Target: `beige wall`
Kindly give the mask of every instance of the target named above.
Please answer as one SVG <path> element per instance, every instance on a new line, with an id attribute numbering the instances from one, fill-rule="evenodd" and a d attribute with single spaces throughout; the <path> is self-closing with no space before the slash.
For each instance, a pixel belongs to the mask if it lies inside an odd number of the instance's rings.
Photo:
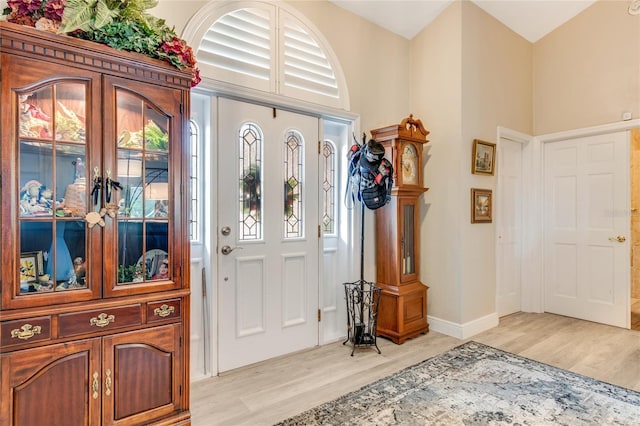
<path id="1" fill-rule="evenodd" d="M 454 3 L 411 41 L 411 68 L 410 109 L 416 118 L 421 119 L 425 127 L 431 132 L 425 153 L 425 186 L 430 189 L 422 196 L 421 213 L 421 281 L 430 286 L 428 294 L 428 315 L 456 322 L 460 319 L 461 280 L 462 268 L 459 254 L 461 235 L 460 224 L 466 216 L 466 210 L 462 210 L 460 198 L 454 195 L 461 191 L 463 167 L 459 161 L 463 155 L 461 127 L 462 102 L 461 83 L 462 68 L 460 51 L 461 41 L 461 3 Z"/>
<path id="2" fill-rule="evenodd" d="M 165 19 L 167 26 L 175 28 L 176 33 L 180 36 L 190 18 L 203 6 L 210 2 L 206 0 L 158 0 L 158 6 L 148 11 L 154 16 Z"/>
<path id="3" fill-rule="evenodd" d="M 431 132 L 429 156 L 426 166 L 426 184 L 430 189 L 425 198 L 428 215 L 423 217 L 422 236 L 422 280 L 429 285 L 429 315 L 462 324 L 495 312 L 495 224 L 470 224 L 470 187 L 477 187 L 495 190 L 495 177 L 472 175 L 470 170 L 472 142 L 475 138 L 496 142 L 497 126 L 504 126 L 526 133 L 532 132 L 532 45 L 470 2 L 455 2 L 411 42 L 412 82 L 411 108 Z"/>
<path id="4" fill-rule="evenodd" d="M 462 156 L 459 160 L 463 164 L 462 175 L 463 184 L 458 193 L 465 215 L 459 225 L 463 236 L 460 249 L 462 270 L 461 277 L 462 296 L 460 301 L 461 317 L 459 322 L 463 324 L 496 312 L 496 239 L 497 197 L 493 198 L 494 220 L 492 224 L 470 224 L 470 188 L 491 189 L 495 195 L 497 181 L 495 176 L 473 175 L 470 170 L 473 138 L 496 143 L 498 125 L 528 134 L 532 133 L 532 46 L 527 40 L 516 34 L 471 2 L 462 2 L 462 119 Z"/>
<path id="5" fill-rule="evenodd" d="M 610 0 L 600 0 L 565 24 L 534 44 L 534 103 L 535 125 L 534 131 L 536 135 L 597 125 L 619 121 L 624 111 L 632 112 L 633 118 L 640 118 L 640 17 L 627 14 L 628 1 Z"/>

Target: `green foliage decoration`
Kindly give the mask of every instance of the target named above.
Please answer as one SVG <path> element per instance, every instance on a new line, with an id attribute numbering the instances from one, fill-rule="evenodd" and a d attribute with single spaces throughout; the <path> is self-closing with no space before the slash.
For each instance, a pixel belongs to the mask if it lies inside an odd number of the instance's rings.
<path id="1" fill-rule="evenodd" d="M 68 35 L 108 45 L 116 49 L 140 53 L 150 57 L 166 61 L 179 68 L 190 68 L 192 73 L 192 87 L 200 82 L 199 70 L 195 66 L 195 55 L 185 41 L 177 37 L 174 29 L 167 26 L 165 21 L 152 16 L 146 11 L 158 5 L 158 0 L 7 0 L 8 7 L 4 9 L 3 13 L 8 21 Z"/>

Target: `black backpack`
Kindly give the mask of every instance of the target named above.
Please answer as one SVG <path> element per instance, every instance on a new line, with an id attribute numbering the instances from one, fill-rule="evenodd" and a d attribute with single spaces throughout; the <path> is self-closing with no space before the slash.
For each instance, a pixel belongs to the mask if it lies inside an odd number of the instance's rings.
<path id="1" fill-rule="evenodd" d="M 390 201 L 390 195 L 393 184 L 392 174 L 393 170 L 391 163 L 384 156 L 384 147 L 378 142 L 372 139 L 361 145 L 357 143 L 351 146 L 348 155 L 349 164 L 348 167 L 349 181 L 347 189 L 347 194 L 351 193 L 351 200 L 357 200 L 363 202 L 367 208 L 374 210 L 384 206 Z"/>

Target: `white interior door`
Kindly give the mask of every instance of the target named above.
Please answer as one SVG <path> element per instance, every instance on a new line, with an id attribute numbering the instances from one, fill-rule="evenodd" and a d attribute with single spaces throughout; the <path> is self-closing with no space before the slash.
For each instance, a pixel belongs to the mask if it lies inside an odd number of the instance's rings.
<path id="1" fill-rule="evenodd" d="M 218 227 L 218 285 L 219 371 L 224 371 L 313 346 L 318 344 L 318 266 L 319 262 L 318 211 L 318 118 L 221 98 L 219 102 Z"/>
<path id="2" fill-rule="evenodd" d="M 497 263 L 497 312 L 499 316 L 504 316 L 521 310 L 523 246 L 522 238 L 523 234 L 522 222 L 523 212 L 523 144 L 501 137 L 498 147 L 498 183 L 499 193 L 497 199 L 498 236 Z"/>
<path id="3" fill-rule="evenodd" d="M 625 131 L 613 134 L 593 136 L 545 144 L 544 155 L 544 227 L 545 231 L 544 256 L 545 311 L 627 328 L 629 324 L 629 250 L 628 233 L 630 228 L 628 211 L 629 201 L 629 166 L 628 135 Z"/>

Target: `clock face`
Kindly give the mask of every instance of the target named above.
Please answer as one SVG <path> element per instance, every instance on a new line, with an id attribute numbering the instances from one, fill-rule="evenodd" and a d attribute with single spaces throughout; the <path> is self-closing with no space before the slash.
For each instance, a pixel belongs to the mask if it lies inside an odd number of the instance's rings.
<path id="1" fill-rule="evenodd" d="M 403 149 L 401 158 L 402 180 L 402 184 L 407 184 L 418 185 L 418 154 L 415 146 L 411 144 L 406 144 Z"/>

